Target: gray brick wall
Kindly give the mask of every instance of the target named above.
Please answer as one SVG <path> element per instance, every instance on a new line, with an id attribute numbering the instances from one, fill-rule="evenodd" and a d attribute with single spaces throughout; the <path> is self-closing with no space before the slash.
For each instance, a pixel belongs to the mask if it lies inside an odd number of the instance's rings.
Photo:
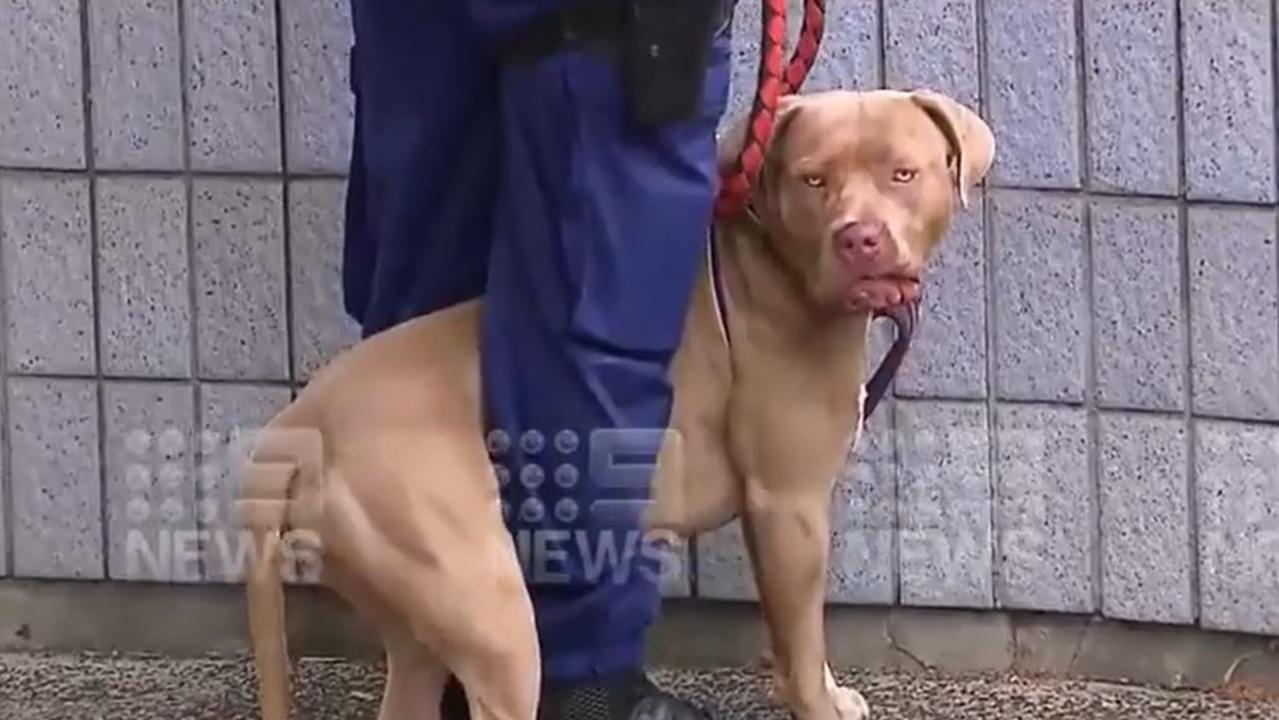
<path id="1" fill-rule="evenodd" d="M 838 485 L 830 575 L 831 602 L 1100 613 L 1113 618 L 1279 634 L 1279 343 L 1274 4 L 1265 0 L 831 0 L 827 43 L 809 87 L 932 86 L 980 107 L 1000 139 L 996 170 L 935 261 L 918 345 Z M 347 0 L 0 0 L 0 321 L 4 328 L 0 482 L 0 577 L 234 582 L 241 550 L 230 533 L 210 533 L 201 553 L 198 533 L 226 528 L 240 432 L 258 427 L 322 362 L 357 336 L 339 303 L 341 208 L 352 115 L 346 75 L 350 36 Z M 728 599 L 755 596 L 737 524 L 698 539 L 694 583 L 672 582 L 670 592 Z M 758 0 L 741 0 L 733 108 L 745 108 L 755 71 Z"/>

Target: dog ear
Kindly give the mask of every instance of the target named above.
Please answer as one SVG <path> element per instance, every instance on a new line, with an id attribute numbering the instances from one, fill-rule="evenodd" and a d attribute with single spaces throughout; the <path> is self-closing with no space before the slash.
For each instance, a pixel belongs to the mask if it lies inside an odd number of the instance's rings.
<path id="1" fill-rule="evenodd" d="M 804 105 L 804 97 L 800 95 L 787 95 L 780 98 L 773 127 L 764 150 L 763 162 L 758 181 L 759 191 L 766 194 L 776 179 L 780 166 L 780 160 L 785 147 L 785 140 L 789 130 L 793 127 Z"/>
<path id="2" fill-rule="evenodd" d="M 962 207 L 967 208 L 969 201 L 969 192 L 985 178 L 993 162 L 995 147 L 995 140 L 989 125 L 972 110 L 949 97 L 930 90 L 917 90 L 910 94 L 912 101 L 925 111 L 944 133 L 951 147 L 953 161 L 955 165 L 955 182 Z"/>
<path id="3" fill-rule="evenodd" d="M 804 96 L 791 94 L 782 96 L 779 101 L 774 123 L 765 151 L 765 167 L 771 166 L 776 160 L 781 152 L 787 131 L 792 126 L 804 103 Z"/>
<path id="4" fill-rule="evenodd" d="M 717 165 L 722 170 L 738 160 L 745 143 L 751 119 L 748 113 L 732 121 L 719 136 L 717 142 Z M 773 158 L 778 139 L 782 137 L 785 126 L 789 124 L 800 103 L 801 95 L 786 95 L 779 99 L 773 127 L 764 150 L 764 163 L 765 169 Z"/>

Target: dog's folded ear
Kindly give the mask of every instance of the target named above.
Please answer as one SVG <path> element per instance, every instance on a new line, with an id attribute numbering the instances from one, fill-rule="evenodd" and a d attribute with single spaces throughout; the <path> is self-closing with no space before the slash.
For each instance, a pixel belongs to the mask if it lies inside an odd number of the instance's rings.
<path id="1" fill-rule="evenodd" d="M 717 141 L 717 165 L 722 171 L 738 160 L 746 141 L 751 119 L 748 113 L 734 119 L 722 132 Z M 766 145 L 763 149 L 767 157 L 776 141 L 781 135 L 790 118 L 798 108 L 802 95 L 787 95 L 780 98 L 776 112 L 773 127 Z"/>
<path id="2" fill-rule="evenodd" d="M 969 192 L 985 178 L 993 162 L 995 147 L 995 139 L 989 125 L 969 108 L 949 97 L 930 90 L 916 90 L 910 94 L 912 100 L 927 113 L 944 133 L 952 149 L 956 186 L 962 207 L 967 208 L 969 201 Z"/>
<path id="3" fill-rule="evenodd" d="M 787 130 L 794 122 L 801 108 L 806 102 L 805 96 L 796 94 L 782 96 L 779 101 L 774 123 L 766 149 L 766 158 L 771 159 L 779 153 Z"/>

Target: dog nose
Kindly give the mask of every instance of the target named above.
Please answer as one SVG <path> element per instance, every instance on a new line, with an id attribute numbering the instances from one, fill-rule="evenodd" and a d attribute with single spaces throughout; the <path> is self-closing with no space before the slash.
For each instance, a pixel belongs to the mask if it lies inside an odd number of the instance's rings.
<path id="1" fill-rule="evenodd" d="M 837 232 L 835 237 L 837 248 L 840 252 L 856 258 L 869 259 L 877 255 L 882 247 L 886 227 L 883 223 L 876 221 L 852 221 L 841 227 Z"/>

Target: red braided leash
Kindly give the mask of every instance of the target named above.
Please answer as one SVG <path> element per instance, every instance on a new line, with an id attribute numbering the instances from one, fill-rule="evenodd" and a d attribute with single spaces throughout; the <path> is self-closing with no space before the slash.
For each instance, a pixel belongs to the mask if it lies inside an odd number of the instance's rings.
<path id="1" fill-rule="evenodd" d="M 749 199 L 750 190 L 756 181 L 762 166 L 766 147 L 776 120 L 777 109 L 781 96 L 798 92 L 815 63 L 824 30 L 825 0 L 805 0 L 803 19 L 796 47 L 789 64 L 783 72 L 782 57 L 786 34 L 786 0 L 763 0 L 761 50 L 756 94 L 753 102 L 747 134 L 741 151 L 736 161 L 722 171 L 720 188 L 715 207 L 715 216 L 722 219 L 736 215 L 744 209 Z"/>

